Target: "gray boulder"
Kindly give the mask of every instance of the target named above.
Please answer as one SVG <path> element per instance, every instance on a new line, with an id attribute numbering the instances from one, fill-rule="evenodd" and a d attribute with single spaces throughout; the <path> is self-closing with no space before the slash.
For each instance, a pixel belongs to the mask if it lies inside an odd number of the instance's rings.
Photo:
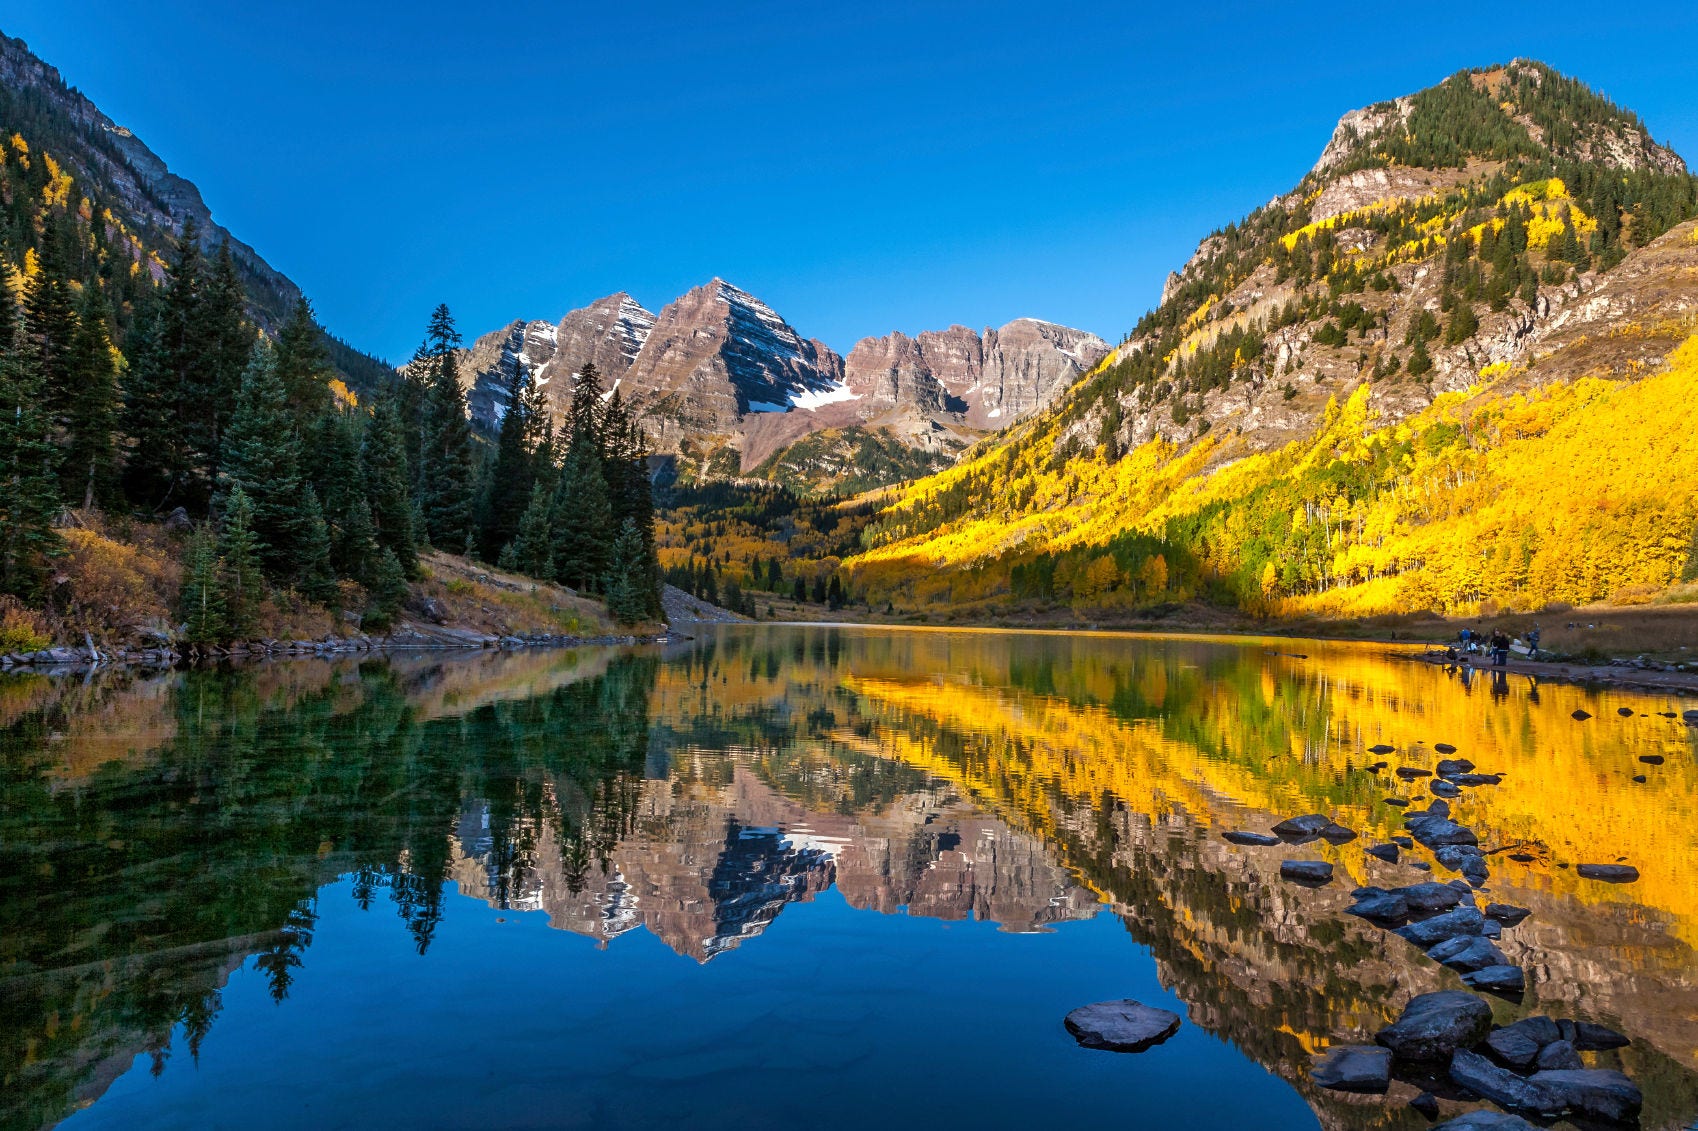
<path id="1" fill-rule="evenodd" d="M 1447 780 L 1435 779 L 1428 787 L 1433 795 L 1444 798 L 1456 798 L 1460 793 L 1458 786 Z"/>
<path id="2" fill-rule="evenodd" d="M 1416 767 L 1406 766 L 1400 766 L 1394 772 L 1400 779 L 1411 780 L 1421 777 L 1432 776 L 1432 771 Z"/>
<path id="3" fill-rule="evenodd" d="M 1484 920 L 1483 915 L 1474 907 L 1460 907 L 1451 911 L 1401 927 L 1396 933 L 1425 950 L 1429 950 L 1439 943 L 1456 937 L 1480 935 Z"/>
<path id="4" fill-rule="evenodd" d="M 1440 776 L 1449 776 L 1453 774 L 1467 773 L 1472 771 L 1476 768 L 1474 763 L 1464 758 L 1460 759 L 1451 759 L 1447 758 L 1437 762 L 1436 773 Z"/>
<path id="5" fill-rule="evenodd" d="M 1534 1015 L 1520 1020 L 1506 1027 L 1504 1031 L 1521 1033 L 1541 1047 L 1561 1039 L 1572 1039 L 1564 1036 L 1557 1022 L 1544 1015 Z"/>
<path id="6" fill-rule="evenodd" d="M 1439 943 L 1427 951 L 1428 957 L 1454 970 L 1470 972 L 1493 966 L 1502 965 L 1507 962 L 1506 956 L 1489 940 L 1478 936 L 1452 938 Z"/>
<path id="7" fill-rule="evenodd" d="M 1484 913 L 1488 919 L 1492 919 L 1505 926 L 1513 927 L 1527 918 L 1531 913 L 1528 909 L 1517 906 L 1491 902 L 1486 906 Z"/>
<path id="8" fill-rule="evenodd" d="M 1389 863 L 1397 863 L 1400 857 L 1400 848 L 1394 844 L 1378 844 L 1365 849 L 1366 854 Z"/>
<path id="9" fill-rule="evenodd" d="M 1064 1020 L 1064 1025 L 1082 1047 L 1124 1052 L 1141 1052 L 1168 1039 L 1180 1028 L 1180 1018 L 1172 1012 L 1147 1006 L 1129 998 L 1089 1004 L 1071 1011 Z"/>
<path id="10" fill-rule="evenodd" d="M 1488 1035 L 1482 1047 L 1498 1062 L 1511 1068 L 1525 1071 L 1534 1068 L 1541 1050 L 1541 1043 L 1518 1025 L 1495 1030 Z"/>
<path id="11" fill-rule="evenodd" d="M 1618 1032 L 1605 1026 L 1585 1021 L 1579 1021 L 1574 1024 L 1574 1035 L 1568 1038 L 1578 1050 L 1608 1050 L 1624 1047 L 1631 1043 L 1629 1038 Z"/>
<path id="12" fill-rule="evenodd" d="M 1485 1057 L 1465 1049 L 1457 1049 L 1451 1061 L 1449 1074 L 1452 1081 L 1485 1099 L 1509 1109 L 1553 1116 L 1561 1114 L 1564 1104 L 1532 1081 L 1493 1063 Z"/>
<path id="13" fill-rule="evenodd" d="M 1406 1005 L 1398 1020 L 1376 1035 L 1376 1043 L 1388 1048 L 1402 1061 L 1441 1061 L 1459 1049 L 1465 1049 L 1479 1043 L 1491 1031 L 1492 1009 L 1483 998 L 1461 991 L 1437 991 L 1416 996 Z"/>
<path id="14" fill-rule="evenodd" d="M 1519 994 L 1525 991 L 1525 974 L 1519 966 L 1500 964 L 1485 967 L 1462 974 L 1462 980 L 1470 987 L 1499 994 Z"/>
<path id="15" fill-rule="evenodd" d="M 1282 862 L 1280 870 L 1281 877 L 1289 881 L 1310 885 L 1324 885 L 1333 879 L 1333 865 L 1323 861 L 1287 860 Z"/>
<path id="16" fill-rule="evenodd" d="M 1332 819 L 1317 813 L 1283 820 L 1274 826 L 1272 832 L 1284 838 L 1291 839 L 1314 838 L 1320 836 L 1322 831 L 1333 825 Z"/>
<path id="17" fill-rule="evenodd" d="M 1535 1063 L 1536 1067 L 1541 1070 L 1566 1070 L 1583 1068 L 1584 1064 L 1573 1044 L 1565 1040 L 1558 1040 L 1547 1045 L 1539 1050 Z"/>
<path id="18" fill-rule="evenodd" d="M 1456 906 L 1468 897 L 1466 893 L 1452 886 L 1434 881 L 1430 881 L 1395 889 L 1393 893 L 1403 897 L 1413 910 L 1425 913 L 1445 911 Z"/>
<path id="19" fill-rule="evenodd" d="M 1357 902 L 1345 909 L 1347 914 L 1355 915 L 1379 924 L 1401 924 L 1410 916 L 1410 908 L 1406 900 L 1395 892 L 1377 891 L 1373 894 L 1363 895 L 1360 889 L 1357 894 Z"/>
<path id="20" fill-rule="evenodd" d="M 1319 1086 L 1334 1090 L 1361 1093 L 1384 1094 L 1389 1086 L 1393 1053 L 1389 1049 L 1377 1046 L 1335 1046 L 1330 1049 L 1312 1071 L 1312 1080 Z"/>
<path id="21" fill-rule="evenodd" d="M 1629 865 L 1607 864 L 1582 864 L 1577 867 L 1577 872 L 1581 877 L 1615 883 L 1630 883 L 1638 880 L 1639 874 L 1636 868 Z"/>
<path id="22" fill-rule="evenodd" d="M 1428 812 L 1412 814 L 1404 821 L 1410 833 L 1416 840 L 1430 849 L 1451 845 L 1464 845 L 1477 846 L 1478 840 L 1476 834 L 1468 828 L 1435 813 L 1430 808 Z"/>
<path id="23" fill-rule="evenodd" d="M 1254 832 L 1227 831 L 1222 833 L 1223 838 L 1229 842 L 1240 845 L 1261 846 L 1270 846 L 1282 843 L 1278 837 Z"/>
<path id="24" fill-rule="evenodd" d="M 1641 1090 L 1626 1076 L 1616 1070 L 1583 1068 L 1536 1072 L 1528 1081 L 1571 1113 L 1616 1122 L 1628 1122 L 1638 1117 L 1643 1101 Z"/>

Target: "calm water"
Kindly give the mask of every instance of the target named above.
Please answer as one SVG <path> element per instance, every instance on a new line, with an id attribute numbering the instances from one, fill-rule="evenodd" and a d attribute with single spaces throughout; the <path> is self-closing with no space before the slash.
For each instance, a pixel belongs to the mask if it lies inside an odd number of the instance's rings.
<path id="1" fill-rule="evenodd" d="M 1307 1082 L 1315 1050 L 1370 1037 L 1412 994 L 1461 984 L 1402 940 L 1341 914 L 1355 882 L 1409 883 L 1426 876 L 1362 852 L 1401 827 L 1383 797 L 1423 791 L 1364 769 L 1377 742 L 1399 747 L 1391 763 L 1430 766 L 1439 741 L 1507 779 L 1455 804 L 1494 855 L 1491 897 L 1534 909 L 1501 944 L 1531 984 L 1524 1004 L 1498 1003 L 1500 1021 L 1531 1012 L 1604 1020 L 1635 1038 L 1597 1063 L 1623 1067 L 1646 1089 L 1646 1128 L 1688 1128 L 1698 1116 L 1698 784 L 1692 731 L 1658 714 L 1692 701 L 1456 678 L 1368 647 L 1252 641 L 739 627 L 672 649 L 268 665 L 237 672 L 0 681 L 4 779 L 0 822 L 0 1118 L 6 1128 L 398 1127 L 986 1128 L 1079 1125 L 1355 1129 L 1424 1127 L 1401 1084 L 1385 1100 L 1338 1097 Z M 1060 1023 L 1073 1006 L 1128 995 L 1187 1017 L 1177 1037 L 1137 1057 L 1079 1050 Z M 1344 847 L 1235 849 L 1217 835 L 1319 809 L 1365 834 Z M 1280 883 L 1281 858 L 1330 858 L 1341 878 L 1320 891 Z M 1643 875 L 1630 887 L 1581 881 L 1570 865 L 1627 858 Z"/>

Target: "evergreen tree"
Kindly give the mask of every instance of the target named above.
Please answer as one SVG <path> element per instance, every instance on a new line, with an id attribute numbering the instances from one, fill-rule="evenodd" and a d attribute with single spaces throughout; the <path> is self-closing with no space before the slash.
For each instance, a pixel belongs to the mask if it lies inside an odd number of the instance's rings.
<path id="1" fill-rule="evenodd" d="M 366 564 L 363 555 L 352 561 L 344 555 L 351 545 L 364 549 L 357 537 L 351 543 L 343 534 L 354 521 L 356 510 L 365 511 L 366 505 L 360 463 L 361 438 L 359 413 L 329 407 L 311 426 L 307 448 L 313 453 L 308 468 L 312 486 L 318 496 L 330 537 L 333 570 L 340 576 L 359 577 Z M 366 541 L 372 537 L 369 511 L 364 517 Z"/>
<path id="2" fill-rule="evenodd" d="M 614 529 L 612 512 L 599 454 L 590 435 L 582 433 L 575 435 L 559 478 L 554 500 L 553 560 L 558 581 L 574 588 L 593 591 L 600 583 L 608 567 L 608 546 Z"/>
<path id="3" fill-rule="evenodd" d="M 586 364 L 577 376 L 564 428 L 565 434 L 571 437 L 585 435 L 599 445 L 601 441 L 603 406 L 603 392 L 600 373 L 592 362 Z"/>
<path id="4" fill-rule="evenodd" d="M 188 419 L 202 408 L 186 397 L 201 361 L 200 310 L 205 282 L 197 228 L 192 218 L 185 221 L 174 258 L 140 340 L 131 344 L 132 379 L 126 384 L 125 431 L 133 441 L 125 467 L 125 489 L 133 501 L 151 511 L 205 502 L 194 453 L 189 443 Z"/>
<path id="5" fill-rule="evenodd" d="M 402 564 L 391 549 L 385 546 L 378 551 L 373 572 L 367 587 L 369 602 L 362 619 L 362 628 L 371 631 L 384 631 L 391 627 L 405 600 L 407 592 L 406 577 Z"/>
<path id="6" fill-rule="evenodd" d="M 279 332 L 277 340 L 277 372 L 284 389 L 287 401 L 296 421 L 304 424 L 320 415 L 330 404 L 328 353 L 309 301 L 303 296 L 298 298 L 288 321 Z"/>
<path id="7" fill-rule="evenodd" d="M 70 355 L 77 322 L 67 264 L 56 240 L 44 240 L 44 251 L 36 274 L 27 281 L 24 294 L 26 340 L 19 352 L 26 354 L 40 386 L 44 409 L 56 431 L 61 430 L 78 394 L 70 362 Z"/>
<path id="8" fill-rule="evenodd" d="M 79 499 L 84 507 L 115 502 L 117 494 L 117 437 L 119 398 L 117 366 L 108 333 L 109 311 L 100 287 L 92 282 L 85 287 L 67 360 L 72 383 L 78 392 L 67 407 L 64 422 L 66 432 L 63 487 L 66 498 Z"/>
<path id="9" fill-rule="evenodd" d="M 300 441 L 276 364 L 276 353 L 267 345 L 255 349 L 243 375 L 235 410 L 225 437 L 217 500 L 224 507 L 239 489 L 252 504 L 251 528 L 265 575 L 278 581 L 294 577 L 300 567 L 298 543 L 303 534 L 303 488 Z"/>
<path id="10" fill-rule="evenodd" d="M 512 553 L 512 568 L 535 578 L 550 579 L 555 575 L 552 540 L 553 503 L 551 486 L 539 479 L 532 489 L 531 496 L 519 523 L 516 535 L 508 545 Z"/>
<path id="11" fill-rule="evenodd" d="M 608 611 L 620 624 L 629 625 L 642 621 L 648 616 L 649 600 L 643 589 L 646 575 L 645 550 L 641 536 L 634 521 L 626 519 L 611 547 L 608 570 L 602 586 Z"/>
<path id="12" fill-rule="evenodd" d="M 1417 378 L 1421 377 L 1433 370 L 1434 364 L 1426 348 L 1425 338 L 1417 337 L 1411 355 L 1407 368 L 1410 375 Z"/>
<path id="13" fill-rule="evenodd" d="M 431 544 L 457 554 L 467 547 L 471 531 L 475 460 L 474 441 L 459 380 L 455 355 L 461 340 L 446 305 L 440 305 L 432 315 L 425 347 L 431 365 L 421 424 L 421 465 L 419 475 L 419 500 Z"/>
<path id="14" fill-rule="evenodd" d="M 310 600 L 327 605 L 332 604 L 336 596 L 336 578 L 332 563 L 332 547 L 330 529 L 324 517 L 317 493 L 308 483 L 303 489 L 300 522 L 300 538 L 296 554 L 296 576 L 301 593 Z"/>
<path id="15" fill-rule="evenodd" d="M 529 395 L 530 379 L 521 361 L 508 384 L 507 406 L 502 418 L 494 459 L 490 466 L 483 502 L 478 545 L 480 554 L 487 560 L 492 558 L 514 538 L 530 497 L 533 477 L 530 447 L 533 405 Z"/>
<path id="16" fill-rule="evenodd" d="M 1465 301 L 1459 301 L 1455 305 L 1445 331 L 1445 344 L 1456 345 L 1465 342 L 1478 331 L 1479 323 L 1471 304 Z"/>
<path id="17" fill-rule="evenodd" d="M 259 609 L 264 593 L 261 559 L 261 544 L 254 530 L 255 511 L 253 503 L 240 486 L 234 486 L 228 498 L 219 544 L 223 567 L 221 572 L 226 631 L 231 639 L 248 639 L 257 629 Z"/>
<path id="18" fill-rule="evenodd" d="M 225 601 L 217 539 L 210 527 L 204 526 L 192 533 L 187 543 L 183 563 L 183 576 L 177 602 L 177 616 L 183 623 L 183 637 L 190 644 L 211 644 L 226 639 Z"/>
<path id="19" fill-rule="evenodd" d="M 373 524 L 376 542 L 394 555 L 405 576 L 411 576 L 417 572 L 408 471 L 406 464 L 404 430 L 399 407 L 393 395 L 381 395 L 375 403 L 361 447 L 361 477 Z"/>
<path id="20" fill-rule="evenodd" d="M 180 402 L 190 414 L 185 422 L 187 446 L 195 453 L 196 462 L 216 478 L 225 449 L 226 432 L 230 426 L 257 335 L 246 319 L 246 297 L 227 243 L 221 242 L 205 279 L 194 329 L 196 363 L 189 371 Z"/>
<path id="21" fill-rule="evenodd" d="M 43 384 L 30 349 L 19 328 L 13 303 L 4 288 L 0 288 L 0 591 L 29 599 L 39 594 L 46 560 L 59 550 L 60 541 L 53 525 L 59 510 L 57 448 L 53 441 L 50 418 L 43 403 Z"/>

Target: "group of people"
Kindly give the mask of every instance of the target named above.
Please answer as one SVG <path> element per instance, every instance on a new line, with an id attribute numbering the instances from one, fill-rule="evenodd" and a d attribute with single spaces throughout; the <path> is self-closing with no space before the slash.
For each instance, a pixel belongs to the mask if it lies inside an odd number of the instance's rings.
<path id="1" fill-rule="evenodd" d="M 1490 654 L 1492 666 L 1505 667 L 1512 642 L 1510 636 L 1501 628 L 1494 629 L 1487 638 L 1472 629 L 1464 626 L 1459 633 L 1459 650 L 1464 656 L 1470 653 L 1486 652 Z M 1536 659 L 1541 631 L 1538 624 L 1534 623 L 1525 636 L 1528 659 Z"/>

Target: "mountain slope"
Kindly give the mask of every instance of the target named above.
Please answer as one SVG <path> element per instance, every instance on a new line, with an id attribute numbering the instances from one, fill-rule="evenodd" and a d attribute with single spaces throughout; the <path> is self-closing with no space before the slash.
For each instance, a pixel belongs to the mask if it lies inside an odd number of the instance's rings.
<path id="1" fill-rule="evenodd" d="M 946 472 L 902 489 L 863 536 L 867 551 L 847 564 L 873 602 L 1060 601 L 1095 607 L 1201 597 L 1257 609 L 1351 611 L 1583 600 L 1676 580 L 1690 568 L 1695 503 L 1666 487 L 1684 480 L 1698 453 L 1657 447 L 1605 403 L 1676 406 L 1695 357 L 1671 352 L 1693 332 L 1698 299 L 1698 254 L 1688 219 L 1698 212 L 1698 188 L 1677 155 L 1653 143 L 1638 118 L 1538 63 L 1522 62 L 1455 75 L 1435 88 L 1345 115 L 1313 170 L 1289 193 L 1206 239 L 1121 347 L 1051 410 Z M 1560 500 L 1500 466 L 1528 466 L 1512 444 L 1549 429 L 1585 468 Z M 1613 514 L 1616 466 L 1669 476 L 1648 480 L 1643 507 Z M 1610 384 L 1642 381 L 1668 363 L 1660 385 L 1617 395 Z M 1608 569 L 1583 565 L 1607 546 L 1616 559 Z M 1625 543 L 1662 545 L 1657 553 L 1626 553 Z"/>
<path id="2" fill-rule="evenodd" d="M 5 201 L 9 231 L 5 237 L 14 250 L 30 245 L 21 233 L 46 227 L 40 206 L 53 207 L 55 195 L 76 194 L 58 205 L 84 203 L 82 220 L 93 255 L 113 257 L 112 281 L 120 282 L 117 260 L 134 281 L 113 291 L 122 299 L 134 296 L 133 287 L 161 281 L 169 255 L 187 221 L 193 221 L 208 252 L 222 242 L 228 245 L 248 298 L 251 318 L 264 330 L 275 333 L 287 320 L 302 292 L 295 283 L 270 265 L 259 253 L 215 221 L 197 186 L 174 172 L 133 132 L 110 118 L 74 87 L 67 86 L 58 70 L 33 55 L 23 41 L 0 34 L 0 133 L 13 161 L 39 186 L 33 200 L 11 197 Z M 326 341 L 334 367 L 355 387 L 368 387 L 388 373 L 387 365 L 328 335 Z"/>
<path id="3" fill-rule="evenodd" d="M 623 292 L 567 314 L 559 323 L 517 321 L 477 339 L 461 358 L 473 417 L 486 431 L 497 427 L 519 367 L 541 383 L 556 426 L 562 421 L 579 373 L 593 362 L 604 383 L 638 406 L 651 445 L 671 460 L 676 477 L 689 481 L 737 477 L 769 479 L 814 492 L 854 490 L 891 483 L 948 467 L 962 447 L 1048 403 L 1108 351 L 1105 342 L 1081 331 L 1027 318 L 979 333 L 958 325 L 942 332 L 862 339 L 845 359 L 818 341 L 805 339 L 766 303 L 717 278 L 651 314 Z"/>

